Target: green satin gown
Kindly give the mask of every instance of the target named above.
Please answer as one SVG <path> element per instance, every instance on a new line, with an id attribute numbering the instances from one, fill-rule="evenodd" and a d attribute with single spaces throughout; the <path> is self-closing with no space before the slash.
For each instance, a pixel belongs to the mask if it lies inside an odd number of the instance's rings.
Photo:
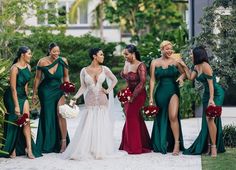
<path id="1" fill-rule="evenodd" d="M 0 157 L 9 157 L 15 148 L 16 150 L 16 155 L 18 156 L 22 155 L 26 155 L 25 149 L 26 147 L 26 142 L 25 137 L 23 133 L 23 127 L 19 127 L 19 126 L 8 123 L 4 123 L 4 136 L 5 140 L 3 140 L 4 144 L 2 148 L 2 150 L 9 153 L 10 154 L 4 155 L 6 154 L 0 154 Z M 25 90 L 25 86 L 29 81 L 31 77 L 31 73 L 27 66 L 26 68 L 22 69 L 18 68 L 18 73 L 16 83 L 16 88 L 17 94 L 20 110 L 20 114 L 24 114 L 23 113 L 24 104 L 27 99 L 27 95 Z M 18 117 L 15 113 L 15 107 L 12 95 L 12 92 L 10 87 L 8 87 L 5 92 L 4 95 L 4 104 L 8 113 L 8 114 L 5 115 L 5 120 L 9 121 L 14 122 L 16 121 Z M 40 151 L 37 148 L 32 138 L 31 143 L 32 151 L 35 157 L 39 157 L 42 156 Z"/>
<path id="2" fill-rule="evenodd" d="M 63 91 L 59 88 L 62 82 L 62 80 L 64 76 L 64 68 L 68 69 L 68 68 L 67 64 L 63 61 L 61 57 L 57 59 L 51 64 L 47 66 L 43 66 L 43 67 L 38 66 L 37 69 L 41 70 L 44 76 L 44 78 L 40 84 L 38 88 L 38 94 L 40 102 L 41 108 L 39 121 L 37 137 L 36 144 L 39 149 L 44 153 L 57 152 L 57 154 L 60 150 L 61 146 L 61 133 L 59 125 L 59 122 L 57 114 L 57 106 L 60 99 L 63 95 Z M 55 66 L 56 68 L 57 66 L 55 74 L 52 74 L 48 71 Z M 69 141 L 69 137 L 67 132 L 67 137 L 66 141 L 68 146 Z"/>
<path id="3" fill-rule="evenodd" d="M 209 135 L 208 128 L 205 111 L 208 106 L 208 104 L 210 96 L 208 83 L 207 79 L 211 79 L 213 80 L 214 92 L 214 101 L 217 106 L 222 106 L 224 99 L 224 91 L 222 87 L 218 84 L 216 83 L 216 79 L 214 75 L 212 76 L 202 73 L 202 74 L 198 76 L 196 80 L 197 80 L 203 83 L 205 90 L 204 89 L 203 100 L 203 108 L 202 121 L 202 125 L 201 130 L 197 138 L 191 146 L 183 152 L 183 154 L 190 155 L 198 155 L 207 152 L 208 146 L 208 139 Z M 223 136 L 221 118 L 219 117 L 220 118 L 215 118 L 215 122 L 217 129 L 217 135 L 216 140 L 217 152 L 220 153 L 225 152 L 225 150 L 223 140 Z"/>
<path id="4" fill-rule="evenodd" d="M 178 95 L 176 96 L 180 97 L 178 82 L 177 84 L 176 80 L 180 74 L 176 66 L 174 65 L 170 65 L 166 68 L 158 67 L 155 68 L 155 74 L 156 80 L 159 80 L 154 96 L 155 101 L 158 107 L 160 107 L 160 110 L 154 121 L 151 140 L 152 140 L 153 150 L 155 152 L 160 152 L 164 154 L 168 152 L 172 152 L 174 147 L 175 142 L 173 134 L 170 125 L 168 109 L 169 104 L 170 100 L 173 95 Z M 178 112 L 179 131 L 180 135 L 179 139 L 180 143 L 180 150 L 184 150 L 183 140 L 182 133 L 180 118 L 180 114 Z"/>

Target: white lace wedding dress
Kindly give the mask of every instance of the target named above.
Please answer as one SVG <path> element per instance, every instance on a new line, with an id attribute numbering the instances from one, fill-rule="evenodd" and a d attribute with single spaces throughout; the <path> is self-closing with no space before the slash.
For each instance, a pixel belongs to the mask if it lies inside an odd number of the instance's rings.
<path id="1" fill-rule="evenodd" d="M 79 90 L 75 96 L 77 98 L 84 94 L 85 105 L 85 109 L 80 113 L 81 118 L 72 140 L 63 154 L 63 158 L 68 159 L 77 159 L 75 160 L 86 159 L 92 157 L 96 159 L 101 159 L 109 155 L 113 154 L 114 150 L 113 129 L 113 124 L 111 118 L 111 114 L 109 111 L 109 101 L 106 95 L 103 90 L 102 84 L 106 79 L 110 79 L 111 83 L 107 91 L 109 92 L 113 91 L 113 89 L 117 82 L 116 78 L 108 67 L 102 66 L 102 72 L 98 75 L 96 83 L 93 79 L 87 72 L 85 67 L 81 70 L 80 75 L 81 86 Z"/>

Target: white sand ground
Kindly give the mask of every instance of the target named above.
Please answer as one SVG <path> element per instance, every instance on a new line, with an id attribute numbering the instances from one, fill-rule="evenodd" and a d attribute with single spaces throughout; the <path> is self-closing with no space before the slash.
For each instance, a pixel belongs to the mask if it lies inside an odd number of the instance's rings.
<path id="1" fill-rule="evenodd" d="M 163 170 L 201 170 L 201 156 L 188 156 L 180 154 L 179 156 L 173 156 L 169 153 L 165 155 L 158 153 L 150 153 L 138 155 L 129 155 L 122 152 L 118 152 L 117 156 L 112 157 L 101 160 L 84 160 L 80 161 L 72 160 L 64 160 L 61 158 L 61 154 L 52 153 L 48 154 L 44 154 L 44 156 L 33 160 L 30 160 L 23 156 L 12 159 L 0 158 L 0 170 Z M 185 143 L 185 147 L 187 147 L 191 144 L 198 134 L 201 126 L 201 118 L 194 118 L 192 119 L 185 119 L 181 121 L 182 125 Z M 122 115 L 121 109 L 117 103 L 116 108 L 117 120 L 115 124 L 114 132 L 115 144 L 117 151 L 121 140 L 121 134 L 124 122 Z M 223 116 L 223 124 L 229 124 L 235 122 L 236 124 L 236 108 L 224 108 L 223 111 L 228 113 L 225 118 Z M 78 122 L 78 118 L 74 119 L 68 119 L 68 128 L 70 137 L 72 137 L 77 126 Z M 148 121 L 150 122 L 146 122 L 150 134 L 151 132 L 153 122 Z M 37 127 L 37 120 L 33 122 Z M 36 128 L 33 129 L 34 134 L 36 134 Z"/>

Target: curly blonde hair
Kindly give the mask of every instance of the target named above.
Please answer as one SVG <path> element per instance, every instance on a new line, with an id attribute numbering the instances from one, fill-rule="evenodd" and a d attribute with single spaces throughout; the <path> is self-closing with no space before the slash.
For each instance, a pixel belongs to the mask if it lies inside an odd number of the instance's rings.
<path id="1" fill-rule="evenodd" d="M 160 44 L 160 49 L 162 50 L 166 45 L 170 45 L 173 46 L 173 44 L 169 41 L 165 40 L 161 42 L 163 43 Z"/>

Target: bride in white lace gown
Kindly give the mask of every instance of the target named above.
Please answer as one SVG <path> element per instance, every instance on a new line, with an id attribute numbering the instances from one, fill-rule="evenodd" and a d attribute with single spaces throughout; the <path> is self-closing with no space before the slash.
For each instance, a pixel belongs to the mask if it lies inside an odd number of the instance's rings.
<path id="1" fill-rule="evenodd" d="M 109 94 L 113 89 L 117 82 L 117 79 L 108 67 L 99 65 L 103 63 L 104 57 L 102 50 L 98 48 L 95 48 L 90 50 L 89 54 L 92 60 L 91 64 L 88 66 L 83 68 L 80 73 L 80 77 L 81 87 L 73 98 L 78 99 L 83 93 L 85 102 L 85 109 L 80 113 L 81 118 L 75 133 L 74 137 L 63 154 L 64 159 L 78 159 L 76 160 L 84 159 L 92 157 L 96 159 L 101 159 L 105 157 L 114 153 L 113 126 L 111 118 L 111 114 L 109 111 L 109 101 L 106 94 Z M 111 83 L 107 89 L 103 89 L 102 85 L 106 79 L 110 79 Z"/>

